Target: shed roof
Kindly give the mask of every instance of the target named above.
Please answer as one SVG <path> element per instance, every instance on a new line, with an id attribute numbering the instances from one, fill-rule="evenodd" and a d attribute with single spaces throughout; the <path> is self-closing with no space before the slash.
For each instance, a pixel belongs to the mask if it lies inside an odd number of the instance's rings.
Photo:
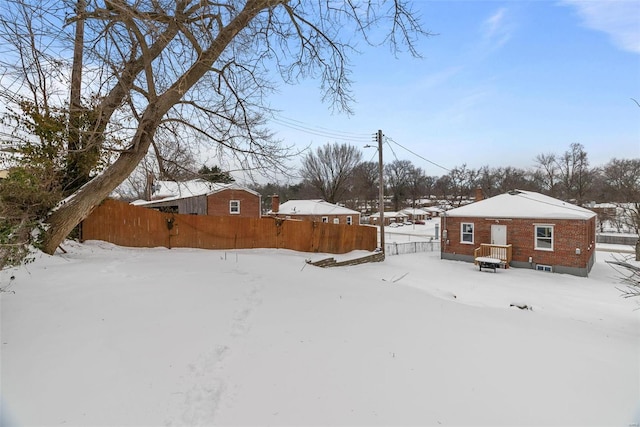
<path id="1" fill-rule="evenodd" d="M 203 195 L 221 189 L 227 188 L 232 184 L 216 183 L 211 182 L 201 179 L 195 179 L 181 182 L 173 181 L 164 181 L 158 180 L 153 182 L 153 190 L 152 199 L 156 200 L 160 199 L 173 198 L 177 199 L 182 198 Z"/>
<path id="2" fill-rule="evenodd" d="M 359 212 L 318 199 L 314 200 L 290 200 L 284 203 L 280 204 L 277 214 L 290 215 L 359 215 Z"/>
<path id="3" fill-rule="evenodd" d="M 174 201 L 193 197 L 209 195 L 226 190 L 240 190 L 248 192 L 255 195 L 260 196 L 258 192 L 234 183 L 215 183 L 200 179 L 179 182 L 173 181 L 154 181 L 154 190 L 151 201 L 137 200 L 131 203 L 138 206 L 152 206 L 157 203 Z"/>
<path id="4" fill-rule="evenodd" d="M 445 216 L 454 217 L 480 217 L 503 218 L 561 219 L 588 219 L 596 216 L 595 212 L 549 196 L 534 192 L 518 190 L 514 190 L 509 192 L 473 203 L 468 205 L 447 211 Z"/>

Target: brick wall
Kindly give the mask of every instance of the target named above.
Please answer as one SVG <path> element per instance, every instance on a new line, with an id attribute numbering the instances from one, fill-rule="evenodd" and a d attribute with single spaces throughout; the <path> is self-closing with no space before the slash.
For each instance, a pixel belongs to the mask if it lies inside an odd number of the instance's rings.
<path id="1" fill-rule="evenodd" d="M 442 229 L 447 231 L 447 239 L 442 239 L 442 251 L 445 253 L 466 256 L 473 256 L 474 250 L 482 243 L 491 243 L 491 224 L 507 225 L 507 243 L 512 245 L 513 262 L 528 263 L 531 256 L 533 264 L 538 264 L 576 268 L 586 268 L 595 249 L 595 217 L 587 220 L 529 219 L 500 219 L 447 217 L 443 221 Z M 553 225 L 553 251 L 535 249 L 535 231 L 534 224 Z M 474 223 L 474 244 L 461 243 L 460 228 L 463 223 Z M 575 253 L 578 248 L 579 254 Z"/>
<path id="2" fill-rule="evenodd" d="M 261 217 L 261 206 L 260 196 L 244 190 L 236 189 L 226 189 L 207 196 L 207 214 L 210 216 L 227 216 L 248 217 L 257 218 Z M 240 214 L 230 214 L 230 200 L 240 200 Z"/>

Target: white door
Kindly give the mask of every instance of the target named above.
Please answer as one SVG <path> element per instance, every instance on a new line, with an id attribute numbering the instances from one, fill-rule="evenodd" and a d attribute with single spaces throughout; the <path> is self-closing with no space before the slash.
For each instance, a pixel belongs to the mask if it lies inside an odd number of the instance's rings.
<path id="1" fill-rule="evenodd" d="M 507 245 L 507 229 L 506 225 L 491 224 L 491 244 L 500 245 Z"/>

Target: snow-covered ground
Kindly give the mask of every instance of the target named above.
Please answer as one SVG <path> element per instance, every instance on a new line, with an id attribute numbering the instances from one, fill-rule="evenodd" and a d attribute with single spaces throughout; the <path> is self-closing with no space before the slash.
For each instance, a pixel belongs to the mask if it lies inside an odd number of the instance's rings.
<path id="1" fill-rule="evenodd" d="M 636 301 L 621 298 L 615 271 L 605 261 L 614 255 L 598 251 L 598 260 L 588 279 L 515 268 L 482 273 L 470 263 L 440 260 L 438 252 L 392 256 L 381 263 L 326 269 L 306 265 L 306 259 L 318 260 L 328 255 L 276 250 L 213 251 L 182 249 L 133 249 L 95 242 L 65 244 L 66 254 L 40 255 L 28 266 L 0 272 L 1 338 L 0 388 L 2 425 L 131 426 L 236 425 L 576 425 L 628 426 L 640 422 L 640 312 Z M 386 240 L 420 238 L 408 225 Z"/>

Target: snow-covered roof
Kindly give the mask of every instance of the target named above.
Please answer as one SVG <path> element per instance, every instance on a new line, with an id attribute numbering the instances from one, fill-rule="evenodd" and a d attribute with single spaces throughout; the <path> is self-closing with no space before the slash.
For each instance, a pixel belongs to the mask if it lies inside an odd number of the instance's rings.
<path id="1" fill-rule="evenodd" d="M 286 215 L 359 215 L 359 212 L 318 199 L 314 200 L 290 200 L 284 203 L 280 204 L 277 214 Z"/>
<path id="2" fill-rule="evenodd" d="M 194 179 L 194 180 L 178 182 L 174 181 L 155 181 L 153 185 L 152 201 L 136 200 L 130 204 L 140 206 L 150 205 L 159 202 L 167 202 L 192 197 L 213 194 L 220 191 L 234 189 L 246 191 L 255 195 L 260 195 L 256 191 L 243 187 L 235 183 L 215 183 L 200 179 Z"/>
<path id="3" fill-rule="evenodd" d="M 193 180 L 179 182 L 173 181 L 154 181 L 153 186 L 152 199 L 157 200 L 161 199 L 190 197 L 207 194 L 214 191 L 217 191 L 228 188 L 232 184 L 216 183 L 211 182 L 201 179 L 195 179 Z"/>
<path id="4" fill-rule="evenodd" d="M 384 217 L 387 218 L 406 218 L 409 216 L 406 214 L 401 212 L 389 211 L 385 211 L 384 213 Z M 370 217 L 377 218 L 380 216 L 379 212 L 375 212 L 377 213 L 373 213 Z"/>
<path id="5" fill-rule="evenodd" d="M 412 215 L 424 215 L 428 212 L 424 210 L 419 208 L 406 208 L 408 209 L 404 209 L 400 212 L 407 214 Z"/>
<path id="6" fill-rule="evenodd" d="M 442 212 L 445 210 L 439 207 L 433 206 L 429 206 L 431 207 L 427 207 L 423 208 L 424 211 L 429 212 Z"/>
<path id="7" fill-rule="evenodd" d="M 593 211 L 539 193 L 519 190 L 514 190 L 509 192 L 447 211 L 445 216 L 452 217 L 475 217 L 553 219 L 588 219 L 596 215 Z"/>

